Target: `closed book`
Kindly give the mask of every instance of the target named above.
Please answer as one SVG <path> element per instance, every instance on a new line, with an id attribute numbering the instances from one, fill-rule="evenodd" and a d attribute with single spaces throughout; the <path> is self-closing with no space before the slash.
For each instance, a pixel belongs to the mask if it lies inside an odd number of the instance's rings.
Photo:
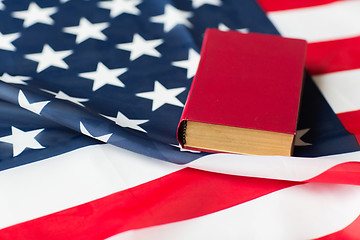
<path id="1" fill-rule="evenodd" d="M 200 62 L 185 104 L 178 128 L 178 140 L 182 147 L 190 149 L 213 152 L 225 152 L 266 155 L 283 155 L 290 156 L 292 152 L 299 108 L 306 51 L 306 44 L 305 40 L 284 38 L 280 36 L 254 33 L 245 34 L 234 31 L 225 32 L 214 29 L 209 29 L 205 32 L 201 53 Z"/>

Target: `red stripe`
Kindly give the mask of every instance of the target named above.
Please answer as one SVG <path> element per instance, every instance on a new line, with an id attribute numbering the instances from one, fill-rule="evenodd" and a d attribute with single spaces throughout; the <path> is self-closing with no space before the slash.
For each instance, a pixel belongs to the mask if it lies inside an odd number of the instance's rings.
<path id="1" fill-rule="evenodd" d="M 290 0 L 257 0 L 257 1 L 261 7 L 265 10 L 265 12 L 277 11 L 293 9 L 317 6 L 327 4 L 334 2 L 341 1 L 339 0 L 298 0 L 294 1 Z"/>
<path id="2" fill-rule="evenodd" d="M 360 35 L 359 37 L 337 40 L 324 42 L 312 43 L 308 45 L 306 64 L 308 71 L 313 75 L 340 71 L 360 68 Z"/>
<path id="3" fill-rule="evenodd" d="M 358 111 L 354 111 L 339 113 L 337 115 L 340 120 L 344 126 L 347 131 L 353 134 L 354 134 L 357 139 L 357 140 L 360 144 L 360 110 L 356 110 Z"/>
<path id="4" fill-rule="evenodd" d="M 319 240 L 356 240 L 360 239 L 360 216 L 358 216 L 352 223 L 345 228 L 339 231 L 320 238 L 317 239 Z"/>
<path id="5" fill-rule="evenodd" d="M 267 194 L 299 183 L 285 181 L 243 177 L 220 174 L 191 169 L 184 169 L 155 180 L 76 207 L 6 228 L 0 231 L 0 239 L 24 239 L 28 240 L 50 239 L 54 240 L 75 239 L 80 240 L 103 239 L 124 231 L 189 219 L 231 207 Z"/>
<path id="6" fill-rule="evenodd" d="M 347 162 L 335 166 L 329 169 L 323 173 L 311 179 L 307 180 L 307 182 L 317 182 L 328 183 L 343 184 L 347 184 L 360 185 L 360 163 L 358 162 Z"/>

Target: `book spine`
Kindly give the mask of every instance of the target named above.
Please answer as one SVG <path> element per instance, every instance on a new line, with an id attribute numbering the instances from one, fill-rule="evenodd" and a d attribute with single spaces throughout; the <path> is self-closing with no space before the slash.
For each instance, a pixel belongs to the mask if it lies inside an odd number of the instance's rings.
<path id="1" fill-rule="evenodd" d="M 188 111 L 189 106 L 191 102 L 192 93 L 193 93 L 195 86 L 196 78 L 196 74 L 195 77 L 192 83 L 184 108 L 178 125 L 177 134 L 177 139 L 180 145 L 183 147 L 186 142 L 186 131 L 187 121 L 189 116 Z"/>
<path id="2" fill-rule="evenodd" d="M 197 72 L 194 77 L 193 80 L 184 108 L 178 125 L 177 134 L 177 139 L 180 145 L 183 147 L 186 142 L 186 130 L 187 120 L 189 120 L 189 114 L 188 110 L 190 105 L 191 105 L 191 100 L 193 92 L 196 86 L 196 81 L 197 83 L 199 69 L 201 65 L 201 62 L 205 53 L 205 52 L 208 36 L 211 30 L 207 29 L 205 33 L 201 52 L 200 56 L 200 61 L 198 67 Z"/>
<path id="3" fill-rule="evenodd" d="M 204 56 L 206 53 L 206 47 L 210 33 L 214 30 L 212 29 L 207 29 L 205 32 L 202 46 L 200 55 L 200 59 L 199 63 L 198 68 L 195 75 L 185 104 L 184 109 L 182 113 L 178 127 L 177 135 L 177 139 L 181 146 L 183 147 L 186 142 L 186 128 L 187 122 L 189 119 L 189 107 L 191 104 L 191 100 L 196 84 L 198 77 L 197 78 L 201 64 L 203 58 L 204 60 Z"/>

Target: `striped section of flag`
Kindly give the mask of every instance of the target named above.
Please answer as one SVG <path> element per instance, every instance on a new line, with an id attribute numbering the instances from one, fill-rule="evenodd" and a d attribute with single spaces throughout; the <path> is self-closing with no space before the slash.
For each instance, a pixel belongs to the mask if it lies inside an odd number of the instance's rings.
<path id="1" fill-rule="evenodd" d="M 129 231 L 110 238 L 112 240 L 138 239 L 142 240 L 149 239 L 174 239 L 178 240 L 183 239 L 262 239 L 277 240 L 300 239 L 313 239 L 344 228 L 356 219 L 360 212 L 360 208 L 358 203 L 360 199 L 360 190 L 359 186 L 318 184 L 310 184 L 298 185 L 277 191 L 251 201 L 217 212 L 213 214 L 178 222 L 156 226 L 138 230 Z M 283 202 L 283 199 L 289 199 L 290 201 Z M 336 238 L 339 239 L 350 239 L 348 238 Z"/>
<path id="2" fill-rule="evenodd" d="M 270 239 L 286 239 L 299 233 L 295 223 L 300 220 L 314 219 L 310 213 L 321 216 L 325 219 L 331 217 L 339 220 L 327 229 L 322 222 L 318 222 L 312 232 L 307 225 L 304 237 L 318 237 L 341 229 L 351 223 L 360 212 L 358 205 L 359 186 L 349 185 L 325 184 L 319 182 L 343 181 L 348 179 L 351 184 L 358 179 L 349 173 L 348 169 L 339 170 L 342 161 L 356 158 L 355 153 L 335 156 L 330 159 L 316 159 L 320 164 L 311 164 L 312 158 L 296 158 L 240 156 L 225 154 L 221 156 L 224 174 L 185 168 L 175 164 L 159 161 L 109 145 L 93 145 L 45 160 L 4 171 L 0 173 L 2 201 L 10 204 L 2 204 L 0 211 L 10 217 L 1 219 L 0 239 L 82 239 L 120 239 L 145 238 L 149 233 L 159 239 L 164 239 L 180 231 L 185 231 L 177 236 L 181 239 L 185 236 L 193 239 L 226 233 L 232 236 L 250 237 L 258 227 L 263 228 Z M 277 224 L 284 224 L 279 220 L 274 221 L 283 207 L 282 202 L 287 206 L 288 211 L 307 210 L 302 212 L 298 219 L 291 219 L 293 231 L 286 231 Z M 201 161 L 208 163 L 209 170 L 221 171 L 216 158 L 203 157 L 191 167 L 201 168 Z M 269 169 L 271 163 L 278 167 L 292 160 L 309 163 L 307 168 L 296 170 L 300 163 L 294 163 L 293 170 L 289 164 L 282 170 Z M 259 175 L 261 171 L 254 173 L 248 160 L 264 166 L 264 170 L 278 175 Z M 266 179 L 277 176 L 282 179 L 295 173 L 294 179 L 298 181 L 286 181 Z M 202 225 L 221 226 L 224 221 L 227 226 L 202 230 Z M 319 210 L 318 206 L 325 200 L 329 204 Z M 240 224 L 244 227 L 238 229 L 232 227 L 231 223 Z M 230 169 L 230 165 L 234 170 L 247 166 L 241 173 Z M 289 217 L 294 216 L 294 212 L 283 215 Z M 334 173 L 340 173 L 341 177 L 335 178 Z M 335 217 L 342 211 L 342 218 Z M 251 175 L 256 177 L 244 177 L 240 175 Z M 193 230 L 187 229 L 191 226 L 196 226 Z M 303 184 L 304 180 L 313 182 Z M 312 173 L 306 173 L 313 167 Z M 24 204 L 21 199 L 28 199 Z M 324 177 L 321 173 L 329 175 Z"/>
<path id="3" fill-rule="evenodd" d="M 303 8 L 290 9 L 282 11 L 268 12 L 268 16 L 283 36 L 306 39 L 310 43 L 315 42 L 324 41 L 354 37 L 360 35 L 360 27 L 356 22 L 360 20 L 360 15 L 357 13 L 360 6 L 360 2 L 356 1 L 337 1 L 327 4 Z"/>
<path id="4" fill-rule="evenodd" d="M 360 143 L 359 131 L 360 127 L 358 121 L 360 114 L 360 100 L 358 92 L 359 87 L 360 65 L 358 60 L 359 50 L 360 29 L 357 23 L 359 21 L 360 1 L 298 1 L 290 3 L 282 1 L 258 0 L 271 20 L 281 33 L 286 36 L 306 39 L 309 43 L 307 57 L 306 66 L 312 76 L 317 86 L 348 132 L 353 133 Z M 357 182 L 358 176 L 356 172 L 359 167 L 357 162 L 346 162 L 345 163 L 337 165 L 324 172 L 311 180 L 320 181 L 323 179 L 333 179 L 334 182 L 341 182 L 345 179 L 351 179 Z M 360 224 L 359 217 L 359 213 L 357 213 L 357 217 L 352 223 L 336 232 L 319 239 L 357 239 L 359 235 Z M 348 172 L 348 177 L 343 176 L 339 177 L 339 173 L 344 171 Z M 355 155 L 353 159 L 359 159 Z"/>

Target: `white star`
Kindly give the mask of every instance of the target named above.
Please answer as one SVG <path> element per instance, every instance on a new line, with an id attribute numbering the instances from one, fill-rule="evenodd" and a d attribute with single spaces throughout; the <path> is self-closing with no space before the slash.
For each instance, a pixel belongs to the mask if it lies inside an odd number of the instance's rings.
<path id="1" fill-rule="evenodd" d="M 0 140 L 2 142 L 11 143 L 13 146 L 13 157 L 17 156 L 23 152 L 26 148 L 37 149 L 45 148 L 34 138 L 38 135 L 38 134 L 44 130 L 45 129 L 39 129 L 31 131 L 26 132 L 12 126 L 11 128 L 12 132 L 12 135 L 1 137 Z"/>
<path id="2" fill-rule="evenodd" d="M 157 57 L 161 57 L 161 55 L 155 48 L 164 42 L 163 41 L 162 39 L 148 40 L 146 40 L 139 35 L 139 34 L 135 33 L 133 37 L 133 41 L 129 43 L 127 43 L 117 44 L 116 47 L 120 49 L 130 51 L 130 60 L 132 61 L 138 58 L 143 55 L 147 55 Z"/>
<path id="3" fill-rule="evenodd" d="M 1 81 L 8 83 L 16 84 L 20 84 L 27 85 L 27 83 L 23 81 L 26 81 L 31 79 L 31 78 L 27 76 L 12 76 L 7 73 L 4 73 L 0 78 Z"/>
<path id="4" fill-rule="evenodd" d="M 232 30 L 224 24 L 223 23 L 219 23 L 218 28 L 219 30 L 223 31 L 227 31 Z M 242 33 L 249 33 L 249 29 L 247 28 L 243 28 L 239 29 L 236 29 L 234 30 Z"/>
<path id="5" fill-rule="evenodd" d="M 80 73 L 79 76 L 89 79 L 94 81 L 93 85 L 92 90 L 95 91 L 107 84 L 109 84 L 115 86 L 122 87 L 126 86 L 117 78 L 128 70 L 126 68 L 108 69 L 103 63 L 99 62 L 97 65 L 97 67 L 96 71 L 92 72 Z"/>
<path id="6" fill-rule="evenodd" d="M 223 3 L 219 0 L 192 0 L 192 4 L 193 8 L 198 8 L 202 6 L 203 5 L 208 4 L 216 6 L 221 6 L 222 4 Z"/>
<path id="7" fill-rule="evenodd" d="M 18 102 L 19 106 L 30 111 L 35 113 L 39 115 L 43 109 L 50 101 L 44 101 L 32 103 L 29 103 L 29 102 L 26 97 L 22 91 L 21 89 L 18 94 Z"/>
<path id="8" fill-rule="evenodd" d="M 28 9 L 24 11 L 17 11 L 12 13 L 12 16 L 16 18 L 23 19 L 24 21 L 23 26 L 26 28 L 31 26 L 37 23 L 41 23 L 50 25 L 54 25 L 54 21 L 50 16 L 57 12 L 57 8 L 55 7 L 44 8 L 40 8 L 36 3 L 32 2 L 29 5 Z"/>
<path id="9" fill-rule="evenodd" d="M 0 0 L 0 10 L 4 10 L 5 8 L 5 6 L 2 1 L 4 0 Z"/>
<path id="10" fill-rule="evenodd" d="M 139 126 L 138 125 L 148 122 L 150 120 L 137 120 L 129 119 L 124 115 L 120 112 L 118 112 L 116 118 L 103 115 L 101 115 L 113 121 L 118 125 L 122 127 L 125 127 L 133 129 L 147 133 L 146 132 L 146 130 L 145 130 Z"/>
<path id="11" fill-rule="evenodd" d="M 80 98 L 72 97 L 61 91 L 60 91 L 57 93 L 43 89 L 41 90 L 51 94 L 55 96 L 56 99 L 66 100 L 73 103 L 81 106 L 84 107 L 84 105 L 80 102 L 86 102 L 90 100 L 85 98 Z"/>
<path id="12" fill-rule="evenodd" d="M 0 49 L 11 51 L 15 51 L 16 49 L 16 47 L 11 43 L 15 40 L 20 37 L 21 34 L 19 33 L 5 34 L 7 35 L 0 33 Z"/>
<path id="13" fill-rule="evenodd" d="M 200 59 L 200 55 L 193 49 L 189 49 L 188 58 L 187 60 L 178 61 L 172 62 L 172 66 L 173 64 L 174 66 L 187 69 L 187 78 L 193 78 L 196 73 L 197 69 Z"/>
<path id="14" fill-rule="evenodd" d="M 165 88 L 160 82 L 156 81 L 155 82 L 154 87 L 154 91 L 140 93 L 136 94 L 136 96 L 152 100 L 153 101 L 152 106 L 152 111 L 154 111 L 159 108 L 166 103 L 171 105 L 183 107 L 184 105 L 175 97 L 178 95 L 183 92 L 186 88 L 184 87 L 169 89 Z"/>
<path id="15" fill-rule="evenodd" d="M 26 58 L 30 60 L 38 62 L 37 70 L 36 70 L 38 73 L 46 69 L 51 66 L 57 67 L 65 69 L 68 69 L 69 66 L 65 63 L 63 59 L 67 57 L 73 53 L 73 51 L 71 50 L 59 51 L 54 51 L 49 45 L 45 44 L 43 48 L 41 53 L 29 54 L 25 55 L 25 59 Z"/>
<path id="16" fill-rule="evenodd" d="M 177 145 L 173 144 L 169 144 L 174 147 L 179 148 L 180 151 L 183 152 L 199 153 L 202 153 L 199 151 L 197 151 L 183 148 L 180 144 Z"/>
<path id="17" fill-rule="evenodd" d="M 76 35 L 76 40 L 74 41 L 78 44 L 86 40 L 91 38 L 105 41 L 108 38 L 101 32 L 108 27 L 109 27 L 109 23 L 106 22 L 102 23 L 97 23 L 93 24 L 86 19 L 87 18 L 81 18 L 78 26 L 68 27 L 64 28 L 64 32 Z"/>
<path id="18" fill-rule="evenodd" d="M 136 7 L 138 5 L 143 1 L 139 0 L 113 0 L 111 1 L 103 1 L 98 3 L 98 6 L 102 8 L 109 9 L 110 11 L 110 18 L 114 18 L 124 13 L 132 14 L 134 15 L 138 15 L 140 14 L 140 10 Z"/>
<path id="19" fill-rule="evenodd" d="M 60 3 L 65 3 L 71 0 L 60 0 Z"/>
<path id="20" fill-rule="evenodd" d="M 313 144 L 305 142 L 304 141 L 300 139 L 311 129 L 310 128 L 299 130 L 296 131 L 296 132 L 294 145 L 297 146 L 308 146 Z"/>
<path id="21" fill-rule="evenodd" d="M 188 18 L 192 17 L 193 13 L 184 11 L 177 9 L 168 3 L 165 7 L 164 14 L 156 16 L 150 18 L 151 21 L 157 23 L 163 23 L 164 25 L 164 32 L 168 32 L 173 29 L 176 25 L 181 24 L 182 24 L 190 28 L 192 27 L 191 23 L 189 22 Z"/>
<path id="22" fill-rule="evenodd" d="M 112 132 L 111 134 L 108 134 L 96 137 L 89 133 L 89 132 L 85 127 L 81 121 L 80 122 L 80 127 L 81 133 L 90 137 L 106 143 L 107 143 L 110 138 L 112 136 Z"/>

